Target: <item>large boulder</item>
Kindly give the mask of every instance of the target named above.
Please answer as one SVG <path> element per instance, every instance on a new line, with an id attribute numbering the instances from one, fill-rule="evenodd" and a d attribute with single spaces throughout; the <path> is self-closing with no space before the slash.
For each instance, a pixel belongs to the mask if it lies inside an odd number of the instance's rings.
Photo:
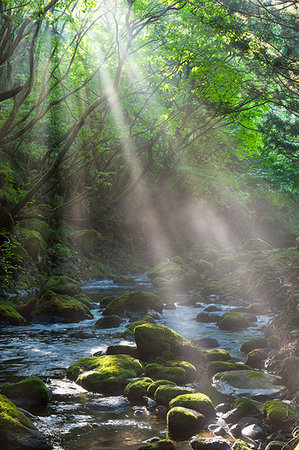
<path id="1" fill-rule="evenodd" d="M 267 339 L 263 337 L 254 337 L 243 342 L 240 349 L 243 353 L 247 353 L 246 354 L 255 349 L 260 348 L 266 348 L 268 345 Z"/>
<path id="2" fill-rule="evenodd" d="M 81 293 L 81 289 L 78 283 L 78 282 L 67 276 L 62 276 L 56 275 L 58 276 L 53 276 L 49 278 L 48 279 L 44 285 L 42 289 L 42 293 L 46 292 L 46 291 L 50 290 L 58 294 L 65 294 L 69 296 L 73 296 Z"/>
<path id="3" fill-rule="evenodd" d="M 45 437 L 37 430 L 28 417 L 13 403 L 3 395 L 0 395 L 0 432 L 1 448 L 8 450 L 49 450 L 53 448 L 47 441 Z"/>
<path id="4" fill-rule="evenodd" d="M 133 403 L 139 403 L 142 401 L 142 397 L 146 395 L 148 386 L 154 381 L 150 378 L 146 377 L 142 377 L 136 380 L 133 380 L 126 385 L 124 392 L 128 399 Z"/>
<path id="5" fill-rule="evenodd" d="M 243 315 L 237 312 L 230 312 L 223 314 L 220 318 L 218 322 L 218 327 L 221 329 L 231 331 L 238 331 L 245 328 L 249 326 L 249 323 L 247 318 Z"/>
<path id="6" fill-rule="evenodd" d="M 250 366 L 248 366 L 242 363 L 236 363 L 232 361 L 213 361 L 208 364 L 208 375 L 210 378 L 217 373 L 222 372 L 239 370 L 243 370 L 250 369 Z"/>
<path id="7" fill-rule="evenodd" d="M 287 404 L 279 400 L 267 400 L 263 405 L 263 410 L 267 418 L 272 425 L 280 427 L 284 424 L 282 423 L 289 420 L 293 420 L 297 417 L 296 411 Z"/>
<path id="8" fill-rule="evenodd" d="M 115 395 L 122 394 L 125 387 L 127 385 L 130 378 L 135 378 L 141 374 L 144 369 L 139 361 L 128 355 L 106 355 L 98 357 L 89 357 L 81 359 L 67 368 L 67 377 L 72 380 L 73 380 L 87 390 L 104 394 Z"/>
<path id="9" fill-rule="evenodd" d="M 46 405 L 49 399 L 48 389 L 42 380 L 38 377 L 34 376 L 30 376 L 16 383 L 6 383 L 2 385 L 0 389 L 0 393 L 4 395 L 10 399 L 16 404 L 23 407 L 33 406 Z"/>
<path id="10" fill-rule="evenodd" d="M 145 368 L 145 375 L 154 379 L 154 380 L 165 379 L 172 381 L 179 384 L 183 384 L 186 383 L 186 371 L 181 367 L 171 367 L 156 363 L 149 363 Z"/>
<path id="11" fill-rule="evenodd" d="M 81 301 L 67 295 L 61 295 L 51 291 L 47 291 L 38 299 L 31 299 L 23 308 L 29 318 L 34 321 L 39 322 L 44 322 L 48 323 L 55 322 L 76 322 L 93 317 L 89 310 L 89 307 L 82 303 Z"/>
<path id="12" fill-rule="evenodd" d="M 194 410 L 182 407 L 175 407 L 171 408 L 167 414 L 167 424 L 169 435 L 174 438 L 179 440 L 183 440 L 187 439 L 197 433 L 203 428 L 206 423 L 206 419 L 204 415 Z"/>
<path id="13" fill-rule="evenodd" d="M 161 277 L 171 277 L 175 275 L 180 272 L 181 268 L 180 265 L 174 262 L 163 262 L 159 264 L 154 266 L 153 268 L 148 271 L 148 276 L 152 281 L 154 278 Z"/>
<path id="14" fill-rule="evenodd" d="M 135 292 L 130 292 L 122 295 L 112 300 L 104 310 L 102 315 L 124 315 L 127 313 L 134 315 L 147 314 L 149 310 L 154 310 L 161 313 L 163 308 L 163 304 L 156 294 L 149 292 L 137 291 Z"/>
<path id="15" fill-rule="evenodd" d="M 206 361 L 204 354 L 199 347 L 193 344 L 188 340 L 176 332 L 165 326 L 154 324 L 146 324 L 135 327 L 134 335 L 137 347 L 142 358 L 146 360 L 163 354 L 164 350 L 168 350 L 190 362 L 195 363 L 205 363 Z"/>
<path id="16" fill-rule="evenodd" d="M 105 316 L 97 320 L 96 324 L 95 322 L 95 327 L 98 328 L 102 329 L 109 328 L 114 328 L 119 327 L 120 323 L 121 325 L 122 320 L 119 316 L 115 315 L 107 315 L 109 316 Z"/>
<path id="17" fill-rule="evenodd" d="M 44 253 L 46 249 L 47 245 L 41 234 L 37 231 L 36 230 L 32 230 L 24 229 L 22 232 L 22 240 L 23 246 L 29 256 L 31 256 L 34 260 L 38 260 Z"/>
<path id="18" fill-rule="evenodd" d="M 17 312 L 13 305 L 8 301 L 2 300 L 0 300 L 0 325 L 23 325 L 25 322 L 25 320 L 19 312 Z"/>
<path id="19" fill-rule="evenodd" d="M 166 385 L 172 386 L 176 386 L 177 385 L 173 382 L 168 380 L 161 379 L 163 380 L 158 380 L 153 382 L 148 386 L 147 390 L 147 394 L 152 397 L 154 397 L 155 393 L 159 386 Z"/>
<path id="20" fill-rule="evenodd" d="M 253 368 L 262 369 L 264 366 L 264 362 L 267 356 L 267 353 L 262 349 L 254 349 L 248 353 L 246 360 L 246 364 Z"/>
<path id="21" fill-rule="evenodd" d="M 161 385 L 156 389 L 154 397 L 156 402 L 160 404 L 164 405 L 168 407 L 170 401 L 176 397 L 183 394 L 190 394 L 190 392 L 194 392 L 194 389 L 184 386 L 168 385 L 162 384 L 164 385 Z M 182 406 L 180 405 L 173 405 L 176 406 Z"/>
<path id="22" fill-rule="evenodd" d="M 207 395 L 200 393 L 188 393 L 186 394 L 179 395 L 171 400 L 169 404 L 170 407 L 184 407 L 192 409 L 197 411 L 203 414 L 207 419 L 211 418 L 215 416 L 215 411 L 212 403 L 210 399 Z"/>
<path id="23" fill-rule="evenodd" d="M 138 320 L 130 324 L 125 330 L 123 334 L 128 336 L 132 336 L 134 335 L 134 331 L 136 327 L 136 326 L 141 325 L 147 323 L 156 323 L 154 319 L 150 316 L 149 315 L 145 315 Z"/>

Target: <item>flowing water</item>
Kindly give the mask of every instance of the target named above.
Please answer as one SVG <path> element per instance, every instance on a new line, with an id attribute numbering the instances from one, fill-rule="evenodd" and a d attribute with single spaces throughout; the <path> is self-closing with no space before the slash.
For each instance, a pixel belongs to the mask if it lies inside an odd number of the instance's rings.
<path id="1" fill-rule="evenodd" d="M 0 383 L 16 381 L 30 375 L 39 376 L 45 381 L 53 396 L 47 407 L 33 412 L 37 417 L 35 424 L 39 430 L 45 433 L 53 443 L 56 450 L 97 449 L 136 450 L 144 440 L 157 436 L 162 439 L 166 438 L 165 429 L 165 419 L 158 417 L 142 406 L 133 406 L 123 397 L 108 397 L 88 392 L 65 377 L 65 369 L 71 364 L 82 357 L 91 356 L 97 352 L 104 352 L 108 345 L 120 343 L 127 344 L 132 342 L 123 338 L 122 334 L 129 321 L 124 321 L 119 328 L 101 330 L 94 328 L 94 324 L 103 315 L 98 305 L 102 297 L 109 295 L 120 295 L 128 291 L 143 290 L 154 290 L 145 273 L 134 277 L 137 284 L 123 282 L 117 283 L 110 280 L 95 280 L 82 283 L 82 290 L 94 300 L 95 307 L 92 311 L 94 319 L 72 324 L 32 324 L 25 326 L 0 328 Z M 268 314 L 258 316 L 257 322 L 250 327 L 242 331 L 231 332 L 219 330 L 215 323 L 197 323 L 194 318 L 208 305 L 214 304 L 221 308 L 220 314 L 231 310 L 236 304 L 230 305 L 213 295 L 204 300 L 200 298 L 194 306 L 183 306 L 178 303 L 189 298 L 192 294 L 176 294 L 174 301 L 177 309 L 164 309 L 162 314 L 156 321 L 171 328 L 189 339 L 199 339 L 209 337 L 216 338 L 221 348 L 225 348 L 234 357 L 244 363 L 244 355 L 239 351 L 241 343 L 246 339 L 261 334 L 261 330 L 270 319 Z M 78 330 L 93 333 L 87 340 L 71 335 Z M 181 443 L 176 447 L 180 449 L 190 448 L 187 443 Z M 242 305 L 241 299 L 237 304 Z"/>

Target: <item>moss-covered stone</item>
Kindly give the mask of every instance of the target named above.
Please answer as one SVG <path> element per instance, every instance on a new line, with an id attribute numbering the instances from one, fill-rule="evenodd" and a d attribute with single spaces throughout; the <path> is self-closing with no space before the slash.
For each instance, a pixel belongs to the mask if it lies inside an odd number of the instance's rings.
<path id="1" fill-rule="evenodd" d="M 175 275 L 180 272 L 180 265 L 175 263 L 176 262 L 163 262 L 159 264 L 154 266 L 153 268 L 148 271 L 148 277 L 152 280 L 157 277 L 171 277 Z"/>
<path id="2" fill-rule="evenodd" d="M 268 400 L 263 404 L 262 408 L 265 413 L 267 418 L 272 425 L 282 425 L 285 421 L 296 418 L 296 414 L 295 410 L 288 405 L 279 400 Z"/>
<path id="3" fill-rule="evenodd" d="M 147 394 L 147 389 L 149 385 L 153 383 L 153 379 L 146 377 L 142 377 L 140 378 L 132 381 L 127 384 L 125 388 L 124 392 L 128 399 L 133 403 L 137 402 L 138 403 L 141 401 L 143 396 Z"/>
<path id="4" fill-rule="evenodd" d="M 58 294 L 65 294 L 72 297 L 76 295 L 81 294 L 81 289 L 78 283 L 78 282 L 67 276 L 51 276 L 46 282 L 42 289 L 42 293 L 43 293 L 49 290 Z"/>
<path id="5" fill-rule="evenodd" d="M 82 230 L 77 230 L 75 233 L 75 239 L 77 246 L 78 244 L 79 249 L 85 256 L 89 256 L 98 252 L 103 242 L 103 238 L 100 233 L 99 233 L 94 229 L 84 229 Z"/>
<path id="6" fill-rule="evenodd" d="M 186 382 L 192 382 L 198 380 L 199 375 L 198 374 L 197 370 L 194 365 L 189 362 L 185 361 L 170 360 L 166 360 L 166 365 L 172 367 L 180 367 L 184 369 L 186 374 Z"/>
<path id="7" fill-rule="evenodd" d="M 281 368 L 282 378 L 284 383 L 287 387 L 291 393 L 298 391 L 299 387 L 299 357 L 287 357 L 282 361 Z"/>
<path id="8" fill-rule="evenodd" d="M 216 348 L 218 349 L 214 349 L 206 350 L 205 353 L 206 357 L 209 362 L 214 361 L 227 361 L 231 359 L 231 357 L 229 353 L 224 349 L 220 349 Z"/>
<path id="9" fill-rule="evenodd" d="M 67 376 L 69 379 L 74 380 L 83 387 L 88 390 L 105 394 L 116 395 L 122 393 L 125 386 L 130 378 L 135 378 L 142 373 L 143 367 L 139 361 L 128 355 L 104 355 L 106 356 L 82 358 L 67 369 Z"/>
<path id="10" fill-rule="evenodd" d="M 200 437 L 194 437 L 190 442 L 190 444 L 193 450 L 230 450 L 231 446 L 230 442 L 226 439 L 219 437 L 208 438 Z"/>
<path id="11" fill-rule="evenodd" d="M 268 344 L 267 341 L 267 339 L 263 337 L 256 337 L 252 338 L 243 342 L 240 349 L 243 353 L 247 353 L 246 354 L 255 349 L 260 348 L 266 348 Z"/>
<path id="12" fill-rule="evenodd" d="M 140 354 L 145 360 L 162 354 L 164 350 L 169 350 L 175 354 L 181 356 L 187 361 L 194 363 L 204 363 L 206 359 L 203 352 L 195 345 L 182 336 L 165 326 L 153 324 L 145 324 L 136 327 L 134 333 L 135 340 Z"/>
<path id="13" fill-rule="evenodd" d="M 29 418 L 13 403 L 3 395 L 0 395 L 0 430 L 1 448 L 8 450 L 51 450 L 52 446 L 48 443 L 43 435 L 37 431 Z"/>
<path id="14" fill-rule="evenodd" d="M 155 321 L 151 316 L 147 315 L 144 316 L 140 318 L 141 319 L 134 322 L 127 327 L 124 332 L 124 335 L 134 336 L 134 331 L 136 327 L 136 326 L 145 324 L 146 323 L 155 323 Z"/>
<path id="15" fill-rule="evenodd" d="M 121 324 L 122 320 L 119 316 L 115 315 L 108 315 L 110 316 L 105 316 L 97 320 L 96 324 L 95 322 L 95 327 L 98 328 L 113 328 L 117 327 Z"/>
<path id="16" fill-rule="evenodd" d="M 74 298 L 67 295 L 61 295 L 57 294 L 52 291 L 46 291 L 41 297 L 40 299 L 35 299 L 34 303 L 30 303 L 30 318 L 35 321 L 42 321 L 49 320 L 46 318 L 50 318 L 53 320 L 61 320 L 65 322 L 77 322 L 89 318 L 94 318 L 90 312 L 88 307 Z"/>
<path id="17" fill-rule="evenodd" d="M 186 370 L 181 367 L 170 367 L 155 363 L 150 363 L 145 368 L 145 375 L 154 379 L 154 380 L 165 379 L 172 381 L 178 384 L 182 384 L 186 383 Z"/>
<path id="18" fill-rule="evenodd" d="M 34 230 L 29 230 L 25 229 L 22 231 L 23 237 L 22 235 L 22 240 L 23 246 L 28 254 L 30 256 L 35 260 L 36 260 L 41 256 L 43 255 L 47 247 L 47 245 L 41 234 L 38 231 Z"/>
<path id="19" fill-rule="evenodd" d="M 104 315 L 113 315 L 111 314 L 123 315 L 126 313 L 143 314 L 147 314 L 148 310 L 152 309 L 161 313 L 163 308 L 163 304 L 156 294 L 149 292 L 138 291 L 134 292 L 130 292 L 122 295 L 116 298 L 110 302 L 103 312 Z"/>
<path id="20" fill-rule="evenodd" d="M 153 382 L 148 386 L 147 390 L 147 394 L 152 397 L 154 397 L 155 392 L 159 386 L 164 385 L 174 386 L 177 385 L 173 382 L 168 380 L 165 380 L 161 379 L 163 380 L 158 380 Z"/>
<path id="21" fill-rule="evenodd" d="M 115 296 L 107 296 L 103 297 L 100 301 L 100 308 L 106 308 L 109 304 L 110 302 L 116 298 L 118 297 Z"/>
<path id="22" fill-rule="evenodd" d="M 16 383 L 6 383 L 2 385 L 0 389 L 0 393 L 4 395 L 10 399 L 15 403 L 20 406 L 33 406 L 44 405 L 48 403 L 49 397 L 48 390 L 45 384 L 40 378 L 35 376 L 31 376 L 24 379 Z"/>
<path id="23" fill-rule="evenodd" d="M 207 312 L 201 312 L 196 316 L 196 320 L 197 322 L 208 323 L 214 323 L 218 322 L 220 317 L 219 315 Z"/>
<path id="24" fill-rule="evenodd" d="M 246 364 L 250 366 L 251 367 L 261 369 L 264 367 L 264 360 L 266 359 L 267 355 L 267 353 L 262 349 L 255 349 L 248 353 L 246 361 Z"/>
<path id="25" fill-rule="evenodd" d="M 206 274 L 210 275 L 213 271 L 213 264 L 210 262 L 203 259 L 198 259 L 193 261 L 192 261 L 191 265 L 198 273 L 202 274 Z"/>
<path id="26" fill-rule="evenodd" d="M 108 346 L 105 353 L 107 354 L 105 355 L 115 355 L 120 354 L 129 355 L 137 359 L 139 358 L 138 350 L 136 346 L 127 345 L 121 344 L 115 344 L 117 345 L 112 345 Z"/>
<path id="27" fill-rule="evenodd" d="M 218 326 L 220 329 L 232 331 L 237 331 L 241 329 L 245 328 L 249 326 L 249 323 L 246 317 L 237 312 L 230 312 L 223 314 L 220 318 L 218 322 Z"/>
<path id="28" fill-rule="evenodd" d="M 82 293 L 81 293 L 73 296 L 74 299 L 77 300 L 86 306 L 90 309 L 92 305 L 92 300 L 86 295 Z"/>
<path id="29" fill-rule="evenodd" d="M 213 361 L 208 364 L 208 375 L 210 378 L 217 373 L 221 372 L 239 370 L 246 370 L 250 369 L 250 367 L 244 364 L 227 361 Z"/>
<path id="30" fill-rule="evenodd" d="M 154 397 L 155 401 L 159 404 L 160 404 L 164 405 L 168 407 L 170 401 L 179 395 L 184 394 L 186 394 L 194 391 L 192 388 L 179 386 L 175 385 L 169 385 L 163 384 L 158 387 L 155 392 Z"/>
<path id="31" fill-rule="evenodd" d="M 171 440 L 161 440 L 156 442 L 150 443 L 138 448 L 138 450 L 175 450 L 175 446 Z"/>
<path id="32" fill-rule="evenodd" d="M 175 407 L 171 408 L 167 414 L 167 425 L 170 436 L 176 439 L 180 440 L 184 440 L 199 432 L 203 427 L 205 425 L 206 421 L 205 417 L 200 413 L 191 409 L 186 408 L 182 407 Z"/>
<path id="33" fill-rule="evenodd" d="M 184 407 L 192 409 L 197 411 L 203 414 L 207 418 L 211 418 L 215 416 L 215 411 L 212 403 L 210 399 L 207 395 L 200 393 L 186 393 L 188 394 L 179 395 L 171 400 L 169 404 L 170 407 Z"/>
<path id="34" fill-rule="evenodd" d="M 235 409 L 241 410 L 244 415 L 249 415 L 258 411 L 259 410 L 258 405 L 258 403 L 246 397 L 241 397 L 235 401 L 233 405 Z"/>
<path id="35" fill-rule="evenodd" d="M 0 300 L 0 325 L 23 325 L 25 322 L 25 320 L 19 312 L 18 313 L 10 301 Z"/>
<path id="36" fill-rule="evenodd" d="M 232 448 L 234 450 L 251 450 L 244 441 L 238 439 L 238 440 L 235 441 Z"/>

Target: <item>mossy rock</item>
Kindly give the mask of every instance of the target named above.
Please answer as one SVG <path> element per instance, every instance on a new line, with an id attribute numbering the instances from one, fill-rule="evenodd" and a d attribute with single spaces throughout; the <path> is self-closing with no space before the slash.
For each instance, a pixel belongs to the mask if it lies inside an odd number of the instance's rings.
<path id="1" fill-rule="evenodd" d="M 124 335 L 128 335 L 132 336 L 134 335 L 134 331 L 136 327 L 136 326 L 145 324 L 146 323 L 155 323 L 155 321 L 151 316 L 147 315 L 144 316 L 140 318 L 141 319 L 134 322 L 127 327 L 124 332 Z"/>
<path id="2" fill-rule="evenodd" d="M 142 397 L 146 395 L 148 386 L 153 383 L 153 379 L 146 377 L 142 377 L 140 378 L 132 381 L 127 384 L 124 390 L 124 393 L 127 397 L 132 403 L 139 403 L 142 401 Z"/>
<path id="3" fill-rule="evenodd" d="M 185 440 L 189 438 L 200 431 L 205 426 L 206 422 L 205 416 L 198 412 L 191 409 L 186 408 L 182 407 L 175 407 L 171 408 L 167 414 L 167 424 L 169 435 L 174 438 L 178 440 Z"/>
<path id="4" fill-rule="evenodd" d="M 180 265 L 174 262 L 163 262 L 159 264 L 154 266 L 153 268 L 148 271 L 148 277 L 152 280 L 157 277 L 164 277 L 169 278 L 167 277 L 172 277 L 179 273 L 181 269 Z"/>
<path id="5" fill-rule="evenodd" d="M 137 359 L 139 358 L 138 350 L 136 346 L 127 345 L 121 344 L 117 344 L 113 345 L 107 346 L 106 355 L 115 355 L 120 354 L 129 355 Z"/>
<path id="6" fill-rule="evenodd" d="M 176 447 L 175 447 L 174 443 L 170 440 L 161 440 L 156 442 L 150 443 L 138 448 L 137 450 L 175 450 Z"/>
<path id="7" fill-rule="evenodd" d="M 73 298 L 77 300 L 86 306 L 90 309 L 92 305 L 92 300 L 86 295 L 82 293 L 81 293 L 73 296 Z"/>
<path id="8" fill-rule="evenodd" d="M 37 299 L 32 307 L 30 315 L 31 319 L 38 322 L 41 321 L 43 322 L 49 320 L 50 317 L 52 321 L 77 322 L 89 318 L 94 318 L 90 312 L 88 307 L 74 298 L 67 295 L 61 295 L 57 294 L 52 291 L 46 291 L 41 297 L 40 299 Z"/>
<path id="9" fill-rule="evenodd" d="M 181 266 L 184 266 L 186 263 L 182 257 L 180 256 L 176 256 L 172 258 L 171 261 L 172 262 L 177 264 Z"/>
<path id="10" fill-rule="evenodd" d="M 28 254 L 30 256 L 35 260 L 36 260 L 43 255 L 47 247 L 47 245 L 41 234 L 38 231 L 34 230 L 28 230 L 26 229 L 22 231 L 23 235 L 22 240 L 23 246 Z"/>
<path id="11" fill-rule="evenodd" d="M 205 363 L 206 361 L 204 354 L 199 347 L 193 344 L 188 340 L 166 326 L 154 324 L 143 324 L 135 328 L 134 335 L 137 347 L 142 358 L 146 360 L 153 357 L 161 355 L 163 351 L 168 350 L 179 356 L 183 357 L 187 361 L 194 363 Z"/>
<path id="12" fill-rule="evenodd" d="M 225 330 L 234 331 L 238 331 L 245 328 L 249 326 L 249 325 L 248 321 L 246 317 L 237 312 L 229 312 L 222 315 L 219 320 L 218 325 L 219 328 Z"/>
<path id="13" fill-rule="evenodd" d="M 100 233 L 99 233 L 94 229 L 84 229 L 82 230 L 77 230 L 74 235 L 75 237 L 76 244 L 78 245 L 79 249 L 85 256 L 89 256 L 99 252 L 100 247 L 101 247 L 103 242 L 103 238 Z"/>
<path id="14" fill-rule="evenodd" d="M 0 395 L 0 430 L 1 448 L 8 450 L 51 450 L 52 446 L 47 442 L 45 437 L 36 429 L 29 418 L 13 403 L 3 395 Z"/>
<path id="15" fill-rule="evenodd" d="M 232 448 L 234 450 L 251 450 L 251 448 L 247 446 L 247 444 L 243 441 L 238 439 L 238 440 L 235 441 Z"/>
<path id="16" fill-rule="evenodd" d="M 259 411 L 259 404 L 256 402 L 246 397 L 242 397 L 234 401 L 233 407 L 237 409 L 242 411 L 242 414 L 246 416 L 246 415 L 250 416 L 251 414 Z"/>
<path id="17" fill-rule="evenodd" d="M 159 404 L 161 404 L 168 407 L 170 401 L 176 397 L 182 394 L 189 394 L 195 390 L 193 388 L 174 385 L 169 385 L 163 384 L 158 387 L 155 392 L 154 397 L 155 401 Z"/>
<path id="18" fill-rule="evenodd" d="M 130 378 L 135 378 L 141 374 L 144 369 L 139 361 L 128 355 L 105 355 L 98 357 L 91 357 L 83 358 L 70 366 L 67 370 L 67 377 L 70 379 L 75 381 L 87 390 L 104 394 L 114 395 L 118 395 L 122 393 L 125 386 Z"/>
<path id="19" fill-rule="evenodd" d="M 282 362 L 281 366 L 282 378 L 284 383 L 292 394 L 299 390 L 299 358 L 297 357 L 286 357 Z"/>
<path id="20" fill-rule="evenodd" d="M 268 400 L 263 404 L 262 408 L 271 424 L 280 426 L 286 421 L 290 420 L 294 420 L 297 416 L 295 410 L 288 405 L 279 400 Z"/>
<path id="21" fill-rule="evenodd" d="M 209 362 L 214 361 L 226 361 L 231 360 L 231 357 L 229 353 L 225 349 L 221 349 L 217 348 L 218 349 L 213 349 L 207 350 L 205 351 L 205 355 L 207 359 Z"/>
<path id="22" fill-rule="evenodd" d="M 69 296 L 72 297 L 76 295 L 81 294 L 81 289 L 78 283 L 78 282 L 67 276 L 51 276 L 46 282 L 42 289 L 42 293 L 43 293 L 49 290 L 58 294 L 64 294 Z"/>
<path id="23" fill-rule="evenodd" d="M 264 367 L 264 360 L 266 359 L 267 355 L 267 353 L 262 349 L 255 349 L 253 350 L 247 354 L 247 358 L 245 363 L 251 367 L 261 369 Z"/>
<path id="24" fill-rule="evenodd" d="M 226 439 L 219 437 L 208 438 L 200 437 L 194 437 L 189 443 L 193 450 L 230 450 L 231 448 L 231 443 Z"/>
<path id="25" fill-rule="evenodd" d="M 253 338 L 252 338 L 243 342 L 240 349 L 243 353 L 247 353 L 246 354 L 255 349 L 260 348 L 266 348 L 268 345 L 267 339 L 263 337 L 255 337 Z"/>
<path id="26" fill-rule="evenodd" d="M 121 325 L 122 320 L 119 316 L 115 315 L 108 315 L 110 316 L 105 316 L 97 320 L 96 324 L 95 322 L 95 327 L 104 329 L 107 328 L 112 328 L 119 327 L 120 323 Z"/>
<path id="27" fill-rule="evenodd" d="M 168 366 L 173 367 L 180 367 L 184 369 L 186 374 L 186 382 L 192 382 L 198 380 L 199 376 L 197 370 L 194 365 L 189 362 L 185 361 L 169 360 L 168 360 L 164 363 Z"/>
<path id="28" fill-rule="evenodd" d="M 173 386 L 177 385 L 173 382 L 168 380 L 165 380 L 161 379 L 163 380 L 158 380 L 153 382 L 148 386 L 147 390 L 147 394 L 152 397 L 154 397 L 155 392 L 159 386 L 166 385 Z"/>
<path id="29" fill-rule="evenodd" d="M 210 378 L 216 374 L 216 373 L 229 371 L 240 370 L 245 370 L 250 369 L 250 367 L 242 363 L 237 363 L 230 361 L 213 361 L 208 364 L 208 370 L 207 368 L 208 375 Z"/>
<path id="30" fill-rule="evenodd" d="M 19 313 L 9 301 L 4 300 L 0 300 L 0 325 L 22 325 L 26 322 L 25 321 L 24 317 Z"/>
<path id="31" fill-rule="evenodd" d="M 155 288 L 162 289 L 168 286 L 169 284 L 169 280 L 167 278 L 163 277 L 157 277 L 152 280 L 152 283 Z"/>
<path id="32" fill-rule="evenodd" d="M 103 297 L 100 301 L 100 308 L 106 308 L 109 304 L 110 302 L 116 298 L 118 297 L 115 296 L 107 296 Z"/>
<path id="33" fill-rule="evenodd" d="M 182 384 L 186 383 L 186 370 L 181 367 L 170 367 L 155 363 L 149 363 L 145 368 L 145 375 L 155 380 L 164 379 L 175 382 L 177 384 Z"/>
<path id="34" fill-rule="evenodd" d="M 219 315 L 207 312 L 201 312 L 196 316 L 196 320 L 197 322 L 206 323 L 215 323 L 219 321 L 220 317 Z"/>
<path id="35" fill-rule="evenodd" d="M 2 385 L 0 389 L 0 393 L 4 395 L 10 399 L 19 406 L 33 406 L 46 405 L 49 399 L 48 389 L 42 380 L 38 377 L 34 376 L 30 376 L 16 383 L 6 383 Z"/>
<path id="36" fill-rule="evenodd" d="M 198 259 L 193 261 L 192 261 L 191 265 L 197 272 L 201 274 L 205 274 L 210 275 L 213 271 L 213 264 L 210 262 L 203 259 Z"/>
<path id="37" fill-rule="evenodd" d="M 103 315 L 111 315 L 115 314 L 120 315 L 125 315 L 126 313 L 141 314 L 147 314 L 148 310 L 153 310 L 157 311 L 161 313 L 163 308 L 163 304 L 157 295 L 150 292 L 140 291 L 130 292 L 122 295 L 116 298 L 110 302 L 103 312 Z"/>
<path id="38" fill-rule="evenodd" d="M 170 408 L 175 407 L 185 407 L 199 412 L 204 415 L 208 419 L 216 416 L 215 412 L 214 407 L 210 399 L 207 395 L 200 393 L 186 393 L 188 394 L 179 395 L 171 400 L 169 404 Z"/>

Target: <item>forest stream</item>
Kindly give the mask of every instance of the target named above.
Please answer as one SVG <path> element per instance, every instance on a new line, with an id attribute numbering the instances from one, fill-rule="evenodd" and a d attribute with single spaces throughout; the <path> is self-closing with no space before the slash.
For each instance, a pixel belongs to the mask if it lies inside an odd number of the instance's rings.
<path id="1" fill-rule="evenodd" d="M 77 323 L 30 324 L 16 327 L 12 326 L 1 328 L 0 353 L 1 370 L 0 382 L 17 381 L 26 376 L 35 375 L 43 378 L 51 393 L 51 399 L 47 407 L 34 411 L 34 423 L 49 439 L 56 450 L 84 449 L 138 449 L 141 443 L 155 436 L 165 440 L 166 432 L 165 419 L 153 414 L 151 408 L 144 406 L 133 406 L 124 396 L 105 396 L 87 391 L 66 378 L 65 369 L 80 358 L 104 353 L 109 344 L 133 344 L 133 340 L 126 339 L 122 335 L 130 320 L 125 320 L 119 327 L 100 330 L 94 328 L 95 322 L 102 317 L 102 309 L 98 306 L 102 297 L 113 295 L 120 295 L 129 291 L 154 291 L 151 283 L 146 274 L 134 276 L 136 284 L 122 282 L 118 283 L 108 279 L 81 282 L 82 291 L 94 301 L 92 312 L 95 318 Z M 257 321 L 244 330 L 231 332 L 219 329 L 215 323 L 197 323 L 195 317 L 209 305 L 214 305 L 223 314 L 242 304 L 242 300 L 238 301 L 234 300 L 233 304 L 224 303 L 217 295 L 209 295 L 204 299 L 199 296 L 193 306 L 185 306 L 180 304 L 197 293 L 176 293 L 174 309 L 163 309 L 162 315 L 155 313 L 156 322 L 169 327 L 189 339 L 216 338 L 220 348 L 225 348 L 236 361 L 244 362 L 244 355 L 240 351 L 240 346 L 243 341 L 261 334 L 263 329 L 271 317 L 266 310 L 264 315 L 257 315 Z M 177 449 L 190 448 L 188 441 L 177 443 Z M 216 420 L 221 420 L 218 413 Z"/>

